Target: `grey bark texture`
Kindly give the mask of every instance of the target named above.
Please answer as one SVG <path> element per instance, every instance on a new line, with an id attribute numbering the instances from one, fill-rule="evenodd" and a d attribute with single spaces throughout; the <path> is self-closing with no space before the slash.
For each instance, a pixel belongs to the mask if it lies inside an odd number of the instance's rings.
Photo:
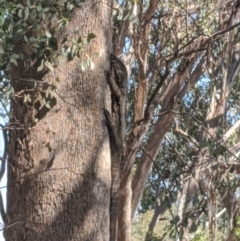
<path id="1" fill-rule="evenodd" d="M 93 33 L 97 36 L 79 57 L 69 62 L 59 58 L 59 66 L 38 81 L 43 84 L 56 84 L 58 90 L 54 93 L 55 105 L 42 119 L 38 114 L 36 109 L 25 104 L 22 99 L 13 99 L 11 105 L 12 118 L 10 122 L 9 141 L 7 213 L 5 235 L 6 241 L 46 241 L 68 241 L 72 240 L 93 241 L 104 241 L 109 240 L 109 215 L 111 176 L 110 151 L 108 134 L 104 119 L 103 110 L 106 105 L 110 105 L 110 98 L 105 73 L 109 68 L 108 58 L 111 47 L 111 20 L 110 1 L 86 1 L 81 9 L 77 9 L 72 15 L 69 23 L 63 30 L 59 31 L 59 44 L 65 35 L 73 38 L 86 37 L 89 33 Z M 13 66 L 11 70 L 11 78 L 15 93 L 24 90 L 22 79 L 27 78 L 35 78 L 39 75 L 35 69 L 26 69 L 19 60 L 18 66 Z M 83 72 L 79 63 L 89 57 L 95 64 L 95 70 L 88 68 Z M 20 41 L 15 47 L 16 54 L 22 52 Z M 38 116 L 39 118 L 36 124 L 32 125 L 32 118 Z M 59 83 L 54 82 L 56 78 L 60 79 Z M 95 57 L 95 52 L 99 53 L 99 57 Z"/>

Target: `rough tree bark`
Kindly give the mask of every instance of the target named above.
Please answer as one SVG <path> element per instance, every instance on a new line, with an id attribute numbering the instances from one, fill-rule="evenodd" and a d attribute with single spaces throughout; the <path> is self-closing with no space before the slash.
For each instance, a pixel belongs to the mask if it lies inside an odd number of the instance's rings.
<path id="1" fill-rule="evenodd" d="M 16 94 L 25 91 L 24 80 L 29 79 L 38 80 L 39 88 L 42 95 L 44 91 L 44 86 L 50 86 L 56 84 L 57 89 L 50 99 L 57 104 L 43 117 L 35 107 L 40 98 L 29 91 L 33 97 L 33 105 L 26 104 L 20 94 L 13 99 L 11 103 L 12 118 L 9 125 L 9 141 L 7 215 L 5 235 L 7 241 L 26 240 L 49 240 L 84 240 L 105 241 L 109 239 L 109 214 L 111 178 L 110 173 L 110 153 L 108 133 L 102 109 L 110 107 L 110 93 L 104 71 L 109 69 L 109 63 L 108 58 L 111 51 L 111 20 L 110 1 L 85 1 L 82 8 L 77 10 L 72 14 L 70 22 L 59 35 L 59 45 L 64 35 L 71 38 L 86 37 L 89 33 L 93 33 L 97 36 L 87 48 L 80 57 L 70 62 L 59 61 L 61 65 L 40 79 L 35 67 L 27 69 L 22 62 L 18 61 L 18 66 L 12 66 L 11 73 L 11 81 Z M 79 63 L 88 57 L 95 63 L 95 69 L 82 71 Z M 24 51 L 19 40 L 15 47 L 15 52 L 20 53 Z M 100 53 L 100 57 L 94 57 L 95 52 Z M 57 77 L 61 79 L 59 83 L 54 82 Z M 33 124 L 33 119 L 38 117 L 37 123 Z"/>

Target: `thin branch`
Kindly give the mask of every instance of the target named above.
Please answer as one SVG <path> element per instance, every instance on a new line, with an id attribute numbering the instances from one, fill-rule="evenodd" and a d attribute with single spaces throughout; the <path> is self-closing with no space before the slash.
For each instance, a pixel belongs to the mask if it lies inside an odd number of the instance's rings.
<path id="1" fill-rule="evenodd" d="M 224 134 L 223 139 L 224 141 L 228 140 L 228 139 L 236 130 L 236 129 L 240 127 L 240 120 L 238 120 L 233 126 L 229 128 L 227 132 Z"/>
<path id="2" fill-rule="evenodd" d="M 191 141 L 197 148 L 199 147 L 199 143 L 196 141 L 198 140 L 196 140 L 186 132 L 185 132 L 176 125 L 176 127 L 174 131 L 179 134 L 185 137 Z"/>

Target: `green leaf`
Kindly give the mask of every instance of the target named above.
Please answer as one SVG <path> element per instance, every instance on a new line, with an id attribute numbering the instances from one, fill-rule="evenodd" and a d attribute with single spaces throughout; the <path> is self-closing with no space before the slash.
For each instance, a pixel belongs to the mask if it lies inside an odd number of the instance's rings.
<path id="1" fill-rule="evenodd" d="M 135 17 L 135 15 L 134 14 L 130 14 L 129 19 L 130 21 L 134 19 Z"/>
<path id="2" fill-rule="evenodd" d="M 9 103 L 10 102 L 6 99 L 4 99 L 3 103 L 2 101 L 3 106 L 5 106 L 6 107 Z"/>
<path id="3" fill-rule="evenodd" d="M 10 99 L 10 94 L 11 96 L 14 92 L 14 89 L 11 87 L 6 91 L 5 95 L 7 99 Z"/>
<path id="4" fill-rule="evenodd" d="M 84 59 L 80 64 L 82 70 L 85 71 L 87 66 L 87 63 Z"/>
<path id="5" fill-rule="evenodd" d="M 57 50 L 58 48 L 57 39 L 55 37 L 51 37 L 49 40 L 49 45 L 52 49 L 53 50 Z"/>
<path id="6" fill-rule="evenodd" d="M 15 58 L 10 58 L 10 62 L 17 66 L 17 62 Z"/>
<path id="7" fill-rule="evenodd" d="M 41 12 L 42 10 L 42 6 L 39 4 L 37 7 L 37 11 Z"/>
<path id="8" fill-rule="evenodd" d="M 36 48 L 39 48 L 40 46 L 38 44 L 34 43 L 31 45 Z"/>
<path id="9" fill-rule="evenodd" d="M 5 17 L 4 16 L 0 16 L 0 26 L 2 26 L 3 25 L 5 21 Z"/>
<path id="10" fill-rule="evenodd" d="M 22 18 L 22 9 L 19 9 L 18 12 L 18 17 L 21 18 Z"/>
<path id="11" fill-rule="evenodd" d="M 92 71 L 95 67 L 94 63 L 90 58 L 89 61 L 89 66 Z"/>
<path id="12" fill-rule="evenodd" d="M 41 64 L 37 69 L 37 72 L 39 72 L 43 70 L 44 66 L 44 59 L 43 61 L 42 59 Z"/>
<path id="13" fill-rule="evenodd" d="M 28 40 L 27 36 L 24 35 L 24 39 L 26 43 L 27 42 L 28 44 Z"/>
<path id="14" fill-rule="evenodd" d="M 47 61 L 44 63 L 47 68 L 51 71 L 52 71 L 53 73 L 54 69 L 52 65 L 49 61 Z"/>
<path id="15" fill-rule="evenodd" d="M 49 101 L 44 105 L 49 109 L 51 109 L 52 108 Z"/>
<path id="16" fill-rule="evenodd" d="M 73 45 L 71 49 L 71 52 L 72 56 L 75 56 L 75 53 L 77 49 L 77 46 L 75 45 Z"/>
<path id="17" fill-rule="evenodd" d="M 90 33 L 89 35 L 88 33 L 87 40 L 89 43 L 92 39 L 96 38 L 96 35 L 94 33 Z"/>
<path id="18" fill-rule="evenodd" d="M 19 4 L 16 5 L 16 8 L 23 9 L 25 7 L 23 5 L 19 3 Z"/>
<path id="19" fill-rule="evenodd" d="M 52 148 L 51 147 L 50 142 L 49 142 L 44 146 L 47 147 L 49 152 L 52 152 Z"/>
<path id="20" fill-rule="evenodd" d="M 128 12 L 128 13 L 123 19 L 123 21 L 127 20 L 129 18 L 130 14 L 130 12 Z"/>
<path id="21" fill-rule="evenodd" d="M 87 38 L 83 38 L 82 41 L 84 45 L 87 45 L 88 41 Z"/>
<path id="22" fill-rule="evenodd" d="M 45 33 L 47 37 L 47 38 L 51 38 L 52 36 L 47 30 Z"/>
<path id="23" fill-rule="evenodd" d="M 27 6 L 25 9 L 25 15 L 24 20 L 26 20 L 29 16 L 29 8 Z"/>
<path id="24" fill-rule="evenodd" d="M 57 78 L 55 78 L 56 83 L 57 82 L 60 82 L 60 80 L 58 76 Z"/>
<path id="25" fill-rule="evenodd" d="M 68 8 L 70 9 L 68 10 L 71 10 L 75 8 L 75 5 L 73 4 L 69 4 Z"/>

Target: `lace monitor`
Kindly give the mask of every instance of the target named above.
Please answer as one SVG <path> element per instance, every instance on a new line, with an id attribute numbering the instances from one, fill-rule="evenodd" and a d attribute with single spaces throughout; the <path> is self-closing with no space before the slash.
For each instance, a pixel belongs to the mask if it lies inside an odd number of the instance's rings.
<path id="1" fill-rule="evenodd" d="M 105 109 L 105 116 L 110 138 L 111 158 L 111 176 L 112 180 L 111 189 L 111 196 L 110 219 L 110 241 L 116 241 L 117 237 L 118 204 L 120 182 L 121 170 L 123 165 L 122 160 L 123 158 L 124 144 L 126 125 L 126 115 L 127 81 L 128 77 L 126 68 L 122 61 L 115 56 L 116 55 L 110 54 L 110 71 L 107 76 L 108 82 L 110 86 L 111 94 L 111 114 Z"/>

